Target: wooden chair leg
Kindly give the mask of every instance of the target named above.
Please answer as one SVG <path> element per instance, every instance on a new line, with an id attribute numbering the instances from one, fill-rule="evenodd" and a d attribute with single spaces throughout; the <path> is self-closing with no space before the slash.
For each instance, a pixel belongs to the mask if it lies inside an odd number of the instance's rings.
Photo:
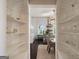
<path id="1" fill-rule="evenodd" d="M 48 53 L 50 53 L 50 47 L 48 45 L 47 48 Z"/>
<path id="2" fill-rule="evenodd" d="M 54 47 L 54 56 L 55 54 L 55 45 Z"/>

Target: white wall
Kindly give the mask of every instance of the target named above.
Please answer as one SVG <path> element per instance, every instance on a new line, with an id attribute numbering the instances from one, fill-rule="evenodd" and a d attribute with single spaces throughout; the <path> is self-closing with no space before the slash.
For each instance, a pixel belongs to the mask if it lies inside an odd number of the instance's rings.
<path id="1" fill-rule="evenodd" d="M 7 19 L 6 14 L 7 16 L 6 11 L 6 0 L 0 0 L 0 56 L 6 56 L 7 55 L 6 50 L 6 28 L 7 26 L 6 27 Z"/>

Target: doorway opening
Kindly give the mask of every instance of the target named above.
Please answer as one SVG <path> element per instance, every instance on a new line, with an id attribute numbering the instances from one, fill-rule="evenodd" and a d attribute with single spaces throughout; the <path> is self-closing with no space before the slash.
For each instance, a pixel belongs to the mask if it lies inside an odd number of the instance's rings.
<path id="1" fill-rule="evenodd" d="M 56 44 L 55 46 L 56 40 L 56 6 L 54 5 L 29 5 L 29 16 L 30 24 L 29 22 L 30 26 L 30 59 L 55 59 L 55 51 L 56 49 L 55 48 Z"/>

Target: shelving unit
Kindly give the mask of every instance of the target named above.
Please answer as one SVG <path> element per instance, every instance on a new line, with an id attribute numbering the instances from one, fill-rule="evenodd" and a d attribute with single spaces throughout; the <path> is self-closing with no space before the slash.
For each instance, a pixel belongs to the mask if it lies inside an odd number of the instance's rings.
<path id="1" fill-rule="evenodd" d="M 55 18 L 52 18 L 48 17 L 47 26 L 47 28 L 49 39 L 51 39 L 55 38 Z"/>

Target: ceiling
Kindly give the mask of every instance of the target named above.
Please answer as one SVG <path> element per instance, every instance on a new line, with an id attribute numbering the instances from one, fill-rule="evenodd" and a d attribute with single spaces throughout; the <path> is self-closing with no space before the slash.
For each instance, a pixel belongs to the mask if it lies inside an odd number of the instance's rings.
<path id="1" fill-rule="evenodd" d="M 32 4 L 42 4 L 43 5 L 48 4 L 48 5 L 52 4 L 56 4 L 56 0 L 29 0 L 29 3 Z"/>
<path id="2" fill-rule="evenodd" d="M 33 17 L 43 17 L 43 15 L 48 13 L 56 9 L 56 6 L 54 5 L 30 5 L 30 16 Z"/>

